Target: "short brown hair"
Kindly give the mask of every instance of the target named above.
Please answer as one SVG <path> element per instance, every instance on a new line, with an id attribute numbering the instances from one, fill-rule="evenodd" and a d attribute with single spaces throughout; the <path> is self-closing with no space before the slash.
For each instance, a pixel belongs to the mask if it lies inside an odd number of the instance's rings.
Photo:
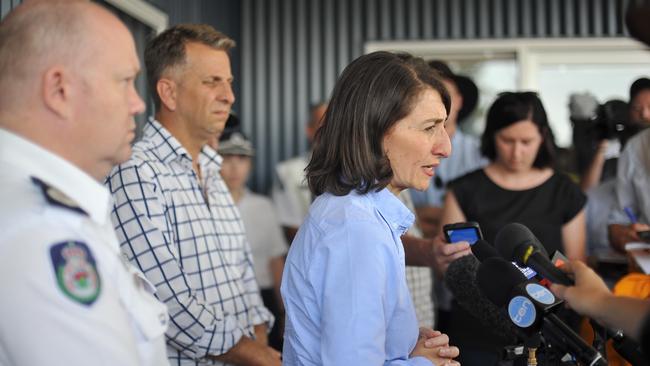
<path id="1" fill-rule="evenodd" d="M 450 97 L 438 74 L 430 68 L 422 59 L 406 54 L 399 54 L 381 51 L 359 57 L 346 67 L 336 84 L 321 127 L 316 134 L 312 156 L 306 170 L 308 184 L 313 194 L 319 195 L 325 192 L 340 196 L 355 190 L 363 195 L 373 189 L 378 190 L 385 188 L 394 174 L 382 147 L 383 138 L 396 123 L 410 113 L 418 99 L 425 90 L 430 89 L 439 93 L 448 114 L 450 106 Z"/>
<path id="2" fill-rule="evenodd" d="M 205 24 L 178 24 L 164 31 L 149 42 L 146 47 L 144 56 L 149 87 L 153 96 L 156 110 L 159 110 L 161 102 L 156 90 L 156 86 L 163 74 L 167 69 L 182 65 L 186 62 L 186 43 L 193 42 L 199 43 L 213 48 L 219 50 L 227 51 L 236 46 L 235 42 L 227 36 L 216 30 L 212 26 Z"/>

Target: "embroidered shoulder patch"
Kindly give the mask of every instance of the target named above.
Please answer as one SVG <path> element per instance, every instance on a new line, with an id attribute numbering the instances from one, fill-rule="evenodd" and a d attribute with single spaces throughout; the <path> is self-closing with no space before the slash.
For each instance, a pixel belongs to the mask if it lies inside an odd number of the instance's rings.
<path id="1" fill-rule="evenodd" d="M 60 290 L 68 297 L 74 301 L 84 305 L 89 306 L 93 304 L 99 296 L 101 289 L 101 282 L 94 257 L 85 243 L 78 241 L 67 241 L 52 245 L 50 248 L 50 255 L 54 272 L 57 280 L 57 284 Z"/>

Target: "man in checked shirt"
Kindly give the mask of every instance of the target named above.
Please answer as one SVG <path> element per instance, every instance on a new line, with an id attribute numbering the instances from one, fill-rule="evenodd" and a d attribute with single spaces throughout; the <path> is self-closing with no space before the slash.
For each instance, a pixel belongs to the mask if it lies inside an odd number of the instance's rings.
<path id="1" fill-rule="evenodd" d="M 228 50 L 235 45 L 232 40 L 207 25 L 180 24 L 167 30 L 148 43 L 145 52 L 145 61 L 150 89 L 154 91 L 155 115 L 145 126 L 142 140 L 135 144 L 131 159 L 113 169 L 106 182 L 114 198 L 112 218 L 123 253 L 136 265 L 157 288 L 157 297 L 167 305 L 171 319 L 166 336 L 168 357 L 172 365 L 237 364 L 242 365 L 280 365 L 280 354 L 267 345 L 267 332 L 274 319 L 263 305 L 253 271 L 251 254 L 238 211 L 219 173 L 221 158 L 215 151 L 205 145 L 208 139 L 222 131 L 235 98 L 231 88 L 232 78 Z"/>

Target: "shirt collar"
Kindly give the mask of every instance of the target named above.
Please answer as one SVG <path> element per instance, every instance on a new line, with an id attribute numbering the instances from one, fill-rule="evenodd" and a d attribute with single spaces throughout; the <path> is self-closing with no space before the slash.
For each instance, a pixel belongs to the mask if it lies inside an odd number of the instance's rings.
<path id="1" fill-rule="evenodd" d="M 162 162 L 167 164 L 175 160 L 182 159 L 187 159 L 191 161 L 191 157 L 187 151 L 177 139 L 158 121 L 154 118 L 150 116 L 143 130 L 143 134 L 154 146 L 154 148 L 159 157 Z"/>
<path id="2" fill-rule="evenodd" d="M 202 149 L 199 157 L 199 161 L 202 169 L 211 169 L 216 168 L 218 172 L 220 170 L 223 159 L 216 151 L 206 144 Z"/>
<path id="3" fill-rule="evenodd" d="M 407 231 L 409 227 L 413 225 L 415 217 L 413 213 L 391 192 L 386 188 L 385 188 L 378 192 L 371 191 L 369 194 L 371 199 L 374 201 L 379 212 L 390 226 L 392 231 L 402 235 Z"/>
<path id="4" fill-rule="evenodd" d="M 165 163 L 169 163 L 172 161 L 185 159 L 192 161 L 191 157 L 185 148 L 162 124 L 153 117 L 149 117 L 148 121 L 144 128 L 143 133 L 152 143 L 160 158 Z M 207 145 L 203 147 L 199 156 L 199 163 L 202 169 L 207 168 L 211 169 L 215 167 L 220 171 L 222 157 L 213 149 Z"/>
<path id="5" fill-rule="evenodd" d="M 110 200 L 110 195 L 108 191 L 102 184 L 70 162 L 18 135 L 0 128 L 0 161 L 13 166 L 24 172 L 26 176 L 32 176 L 37 178 L 58 190 L 73 201 L 96 222 L 104 225 L 108 219 Z"/>

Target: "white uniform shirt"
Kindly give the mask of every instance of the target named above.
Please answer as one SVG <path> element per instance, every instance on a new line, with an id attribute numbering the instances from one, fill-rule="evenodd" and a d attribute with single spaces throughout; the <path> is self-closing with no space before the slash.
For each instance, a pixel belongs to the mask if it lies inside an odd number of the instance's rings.
<path id="1" fill-rule="evenodd" d="M 277 182 L 272 191 L 272 198 L 278 213 L 280 223 L 284 226 L 291 227 L 299 227 L 307 215 L 312 202 L 312 196 L 307 183 L 304 170 L 309 162 L 309 155 L 304 155 L 281 162 L 276 166 Z"/>
<path id="2" fill-rule="evenodd" d="M 609 224 L 622 224 L 626 225 L 631 223 L 627 214 L 625 213 L 624 208 L 627 207 L 636 215 L 639 223 L 650 224 L 650 128 L 639 133 L 629 140 L 620 157 L 618 162 L 616 182 L 616 197 L 615 206 L 609 217 Z"/>
<path id="3" fill-rule="evenodd" d="M 246 236 L 250 244 L 254 261 L 255 277 L 261 289 L 273 289 L 273 278 L 270 268 L 270 262 L 273 258 L 285 255 L 288 251 L 288 247 L 277 218 L 276 212 L 271 200 L 264 196 L 252 192 L 246 189 L 237 206 L 239 208 L 242 220 L 246 229 Z"/>
<path id="4" fill-rule="evenodd" d="M 14 134 L 0 129 L 0 226 L 0 286 L 3 292 L 0 302 L 0 365 L 168 365 L 163 337 L 168 321 L 166 307 L 146 291 L 152 288 L 139 276 L 139 271 L 123 262 L 109 215 L 110 195 L 102 185 L 69 162 Z"/>

